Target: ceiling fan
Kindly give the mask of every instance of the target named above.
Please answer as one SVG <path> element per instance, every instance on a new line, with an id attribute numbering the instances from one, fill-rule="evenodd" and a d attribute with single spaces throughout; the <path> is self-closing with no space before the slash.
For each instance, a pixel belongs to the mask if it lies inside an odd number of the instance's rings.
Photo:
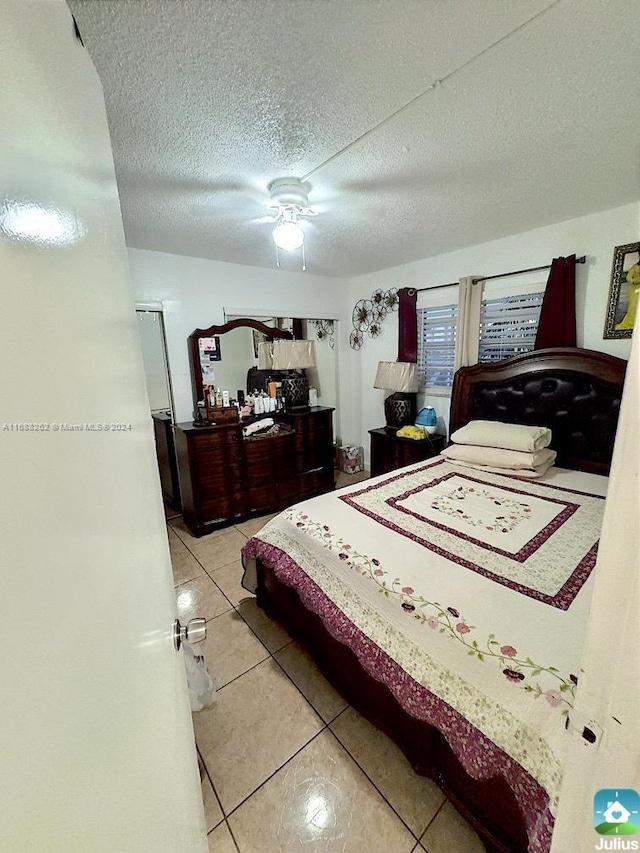
<path id="1" fill-rule="evenodd" d="M 280 268 L 279 251 L 292 252 L 302 249 L 302 269 L 306 271 L 306 262 L 304 242 L 305 234 L 300 221 L 318 214 L 308 206 L 308 189 L 298 178 L 280 178 L 271 182 L 268 187 L 270 194 L 271 203 L 269 209 L 275 223 L 273 238 L 276 248 L 276 265 Z"/>

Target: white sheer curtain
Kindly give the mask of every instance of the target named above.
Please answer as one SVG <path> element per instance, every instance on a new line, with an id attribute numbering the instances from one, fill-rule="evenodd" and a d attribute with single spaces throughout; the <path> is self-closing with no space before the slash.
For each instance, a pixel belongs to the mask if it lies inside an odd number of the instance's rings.
<path id="1" fill-rule="evenodd" d="M 603 837 L 593 830 L 592 810 L 593 796 L 601 788 L 640 790 L 640 740 L 639 733 L 640 707 L 640 490 L 639 479 L 640 457 L 640 341 L 636 333 L 628 366 L 598 555 L 590 617 L 575 706 L 571 716 L 563 784 L 552 843 L 552 853 L 593 850 Z M 585 725 L 598 736 L 592 745 L 581 736 Z M 632 815 L 633 823 L 640 824 L 640 815 Z"/>
<path id="2" fill-rule="evenodd" d="M 480 314 L 482 295 L 482 282 L 475 282 L 473 275 L 459 279 L 459 287 L 454 372 L 461 367 L 476 364 L 478 360 Z"/>

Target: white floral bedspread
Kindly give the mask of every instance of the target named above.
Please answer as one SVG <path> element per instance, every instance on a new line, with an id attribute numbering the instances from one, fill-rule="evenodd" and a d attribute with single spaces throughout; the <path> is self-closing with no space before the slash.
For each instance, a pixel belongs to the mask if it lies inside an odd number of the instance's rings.
<path id="1" fill-rule="evenodd" d="M 254 538 L 288 555 L 352 623 L 416 681 L 454 709 L 523 768 L 548 793 L 551 813 L 555 811 L 566 739 L 565 723 L 574 699 L 588 612 L 607 478 L 554 468 L 540 481 L 532 482 L 461 468 L 439 457 L 299 504 L 275 517 Z"/>

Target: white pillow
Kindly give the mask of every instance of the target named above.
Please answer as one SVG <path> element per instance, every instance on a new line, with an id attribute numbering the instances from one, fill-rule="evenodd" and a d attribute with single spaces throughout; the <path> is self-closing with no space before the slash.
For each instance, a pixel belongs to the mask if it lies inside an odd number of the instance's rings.
<path id="1" fill-rule="evenodd" d="M 483 465 L 464 461 L 454 460 L 454 464 L 463 467 L 523 479 L 536 479 L 542 477 L 549 469 L 553 465 L 551 460 L 534 469 L 521 469 L 501 468 L 493 466 Z"/>
<path id="2" fill-rule="evenodd" d="M 519 451 L 534 452 L 548 447 L 552 438 L 550 428 L 539 426 L 531 426 L 519 424 L 509 424 L 496 421 L 475 420 L 454 432 L 450 437 L 453 442 L 460 444 L 502 448 Z"/>
<path id="3" fill-rule="evenodd" d="M 553 464 L 556 458 L 556 451 L 545 449 L 530 453 L 521 451 L 509 450 L 500 448 L 461 444 L 457 444 L 444 449 L 441 453 L 443 457 L 455 461 L 459 461 L 489 466 L 519 470 L 533 470 L 546 463 Z"/>

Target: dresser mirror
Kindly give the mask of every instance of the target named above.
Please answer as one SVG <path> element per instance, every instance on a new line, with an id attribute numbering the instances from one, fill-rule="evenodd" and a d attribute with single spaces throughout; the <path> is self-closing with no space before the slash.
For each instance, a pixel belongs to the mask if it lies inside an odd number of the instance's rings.
<path id="1" fill-rule="evenodd" d="M 332 319 L 276 317 L 270 318 L 254 316 L 249 319 L 259 320 L 267 325 L 291 331 L 295 339 L 315 340 L 316 367 L 306 369 L 305 373 L 310 387 L 315 390 L 318 404 L 336 409 L 336 431 L 338 426 L 338 375 L 339 371 L 337 347 L 338 331 L 338 322 Z M 226 320 L 242 319 L 238 315 L 226 314 Z"/>
<path id="2" fill-rule="evenodd" d="M 236 398 L 238 389 L 244 392 L 252 389 L 247 387 L 249 371 L 257 366 L 257 349 L 259 341 L 271 341 L 277 338 L 284 339 L 292 339 L 291 331 L 274 327 L 251 318 L 238 318 L 221 325 L 215 325 L 205 329 L 196 329 L 189 337 L 188 341 L 194 399 L 194 409 L 203 398 L 203 385 L 212 385 L 228 391 L 231 397 Z"/>

